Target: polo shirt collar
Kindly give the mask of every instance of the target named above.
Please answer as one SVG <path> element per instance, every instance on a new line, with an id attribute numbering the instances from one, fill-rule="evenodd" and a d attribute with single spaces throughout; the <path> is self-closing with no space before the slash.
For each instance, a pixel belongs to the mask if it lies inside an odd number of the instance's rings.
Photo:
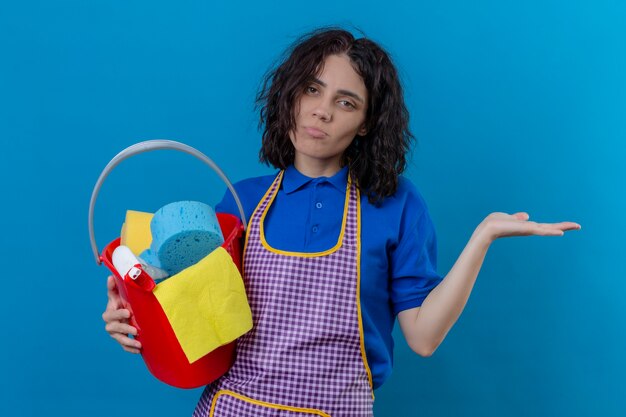
<path id="1" fill-rule="evenodd" d="M 311 178 L 301 173 L 291 164 L 285 171 L 282 183 L 283 191 L 288 194 L 293 192 L 313 181 L 322 182 L 328 182 L 344 194 L 345 194 L 348 175 L 348 166 L 345 166 L 334 175 L 330 177 Z"/>

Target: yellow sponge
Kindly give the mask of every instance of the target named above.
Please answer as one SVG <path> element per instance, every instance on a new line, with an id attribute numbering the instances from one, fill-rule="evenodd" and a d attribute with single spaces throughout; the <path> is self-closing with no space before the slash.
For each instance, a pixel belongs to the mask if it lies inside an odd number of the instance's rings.
<path id="1" fill-rule="evenodd" d="M 121 245 L 128 246 L 133 253 L 137 256 L 142 252 L 150 247 L 152 240 L 150 225 L 153 214 L 137 211 L 127 210 L 126 215 L 125 222 L 122 227 L 121 234 Z"/>

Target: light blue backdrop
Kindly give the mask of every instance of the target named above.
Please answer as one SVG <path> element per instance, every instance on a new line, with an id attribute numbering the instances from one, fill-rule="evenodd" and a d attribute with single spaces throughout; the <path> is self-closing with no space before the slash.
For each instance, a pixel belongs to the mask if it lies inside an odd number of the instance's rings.
<path id="1" fill-rule="evenodd" d="M 213 157 L 233 180 L 272 172 L 256 162 L 259 142 L 253 98 L 263 72 L 296 35 L 322 24 L 354 25 L 391 51 L 403 77 L 413 130 L 419 140 L 407 174 L 424 193 L 438 232 L 440 273 L 449 271 L 477 224 L 491 211 L 527 211 L 536 221 L 577 221 L 583 229 L 560 237 L 507 238 L 493 243 L 465 312 L 433 357 L 426 359 L 411 353 L 396 326 L 395 368 L 392 377 L 376 394 L 376 416 L 623 416 L 625 412 L 626 291 L 623 238 L 626 227 L 625 169 L 626 155 L 626 6 L 616 1 L 441 2 L 374 1 L 299 2 L 109 1 L 22 1 L 0 5 L 0 176 L 2 183 L 1 247 L 2 283 L 0 365 L 0 415 L 189 416 L 201 391 L 172 389 L 151 378 L 139 356 L 127 354 L 104 332 L 101 316 L 106 304 L 106 269 L 95 265 L 88 242 L 87 211 L 91 190 L 102 168 L 121 149 L 140 140 L 166 138 L 184 141 Z M 96 208 L 96 236 L 101 246 L 117 236 L 126 208 L 150 210 L 177 199 L 198 199 L 215 204 L 224 187 L 205 166 L 185 155 L 163 152 L 136 157 L 116 170 L 105 185 Z"/>

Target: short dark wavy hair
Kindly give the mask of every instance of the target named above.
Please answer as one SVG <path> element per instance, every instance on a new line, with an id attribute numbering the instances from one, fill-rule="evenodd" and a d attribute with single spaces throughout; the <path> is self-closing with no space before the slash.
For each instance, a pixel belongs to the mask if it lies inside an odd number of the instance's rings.
<path id="1" fill-rule="evenodd" d="M 376 43 L 366 38 L 357 39 L 349 32 L 340 28 L 321 28 L 306 34 L 295 41 L 285 52 L 280 62 L 268 71 L 262 80 L 256 99 L 256 108 L 260 110 L 259 128 L 263 128 L 262 145 L 259 155 L 261 162 L 282 170 L 294 162 L 295 150 L 288 135 L 296 126 L 294 109 L 311 76 L 317 75 L 327 55 L 344 54 L 348 56 L 356 72 L 361 76 L 368 91 L 368 103 L 366 115 L 367 135 L 356 137 L 343 154 L 342 165 L 349 165 L 351 176 L 372 203 L 378 204 L 385 198 L 394 194 L 398 186 L 398 177 L 406 167 L 406 155 L 414 138 L 408 127 L 409 117 L 397 71 L 388 53 Z"/>

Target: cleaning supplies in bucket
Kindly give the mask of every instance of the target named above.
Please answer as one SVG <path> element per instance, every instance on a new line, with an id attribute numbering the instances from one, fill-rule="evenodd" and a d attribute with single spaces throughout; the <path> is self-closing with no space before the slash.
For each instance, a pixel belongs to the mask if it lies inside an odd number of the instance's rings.
<path id="1" fill-rule="evenodd" d="M 233 186 L 221 169 L 209 158 L 197 150 L 183 143 L 167 140 L 149 140 L 132 145 L 118 153 L 104 168 L 94 187 L 89 205 L 88 225 L 91 247 L 97 263 L 106 265 L 114 275 L 124 307 L 132 311 L 131 323 L 140 330 L 136 337 L 142 344 L 141 354 L 147 367 L 156 378 L 175 387 L 196 388 L 210 383 L 227 372 L 235 358 L 236 339 L 252 328 L 252 317 L 241 275 L 243 237 L 247 221 L 241 203 Z M 106 178 L 117 165 L 131 156 L 157 150 L 176 150 L 196 157 L 213 169 L 227 185 L 239 207 L 240 217 L 225 213 L 216 213 L 224 243 L 194 264 L 173 275 L 157 285 L 145 271 L 139 255 L 149 248 L 153 240 L 149 229 L 153 214 L 128 210 L 121 235 L 109 243 L 99 252 L 94 231 L 94 213 L 98 194 Z M 120 245 L 126 245 L 140 263 L 129 268 L 120 265 L 119 270 L 129 269 L 124 275 L 113 265 L 113 254 Z M 146 287 L 138 282 L 145 278 Z"/>
<path id="2" fill-rule="evenodd" d="M 135 282 L 140 287 L 148 291 L 152 291 L 156 282 L 161 281 L 169 275 L 163 270 L 147 264 L 141 258 L 137 258 L 132 252 L 128 246 L 120 245 L 113 251 L 112 258 L 112 262 L 118 273 L 123 278 L 127 277 Z"/>
<path id="3" fill-rule="evenodd" d="M 193 201 L 180 201 L 165 205 L 154 214 L 128 210 L 122 230 L 123 241 L 134 244 L 135 251 L 142 250 L 138 257 L 128 246 L 120 245 L 113 252 L 112 261 L 118 272 L 128 283 L 153 292 L 168 320 L 187 359 L 192 363 L 217 348 L 231 342 L 252 327 L 250 312 L 240 274 L 227 251 L 221 247 L 224 243 L 223 233 L 217 216 L 212 207 L 204 203 Z M 195 300 L 186 303 L 182 300 Z"/>
<path id="4" fill-rule="evenodd" d="M 133 254 L 138 255 L 150 246 L 152 239 L 150 231 L 150 223 L 153 217 L 153 213 L 144 212 L 132 210 L 127 210 L 120 236 L 120 244 L 129 247 Z"/>
<path id="5" fill-rule="evenodd" d="M 169 276 L 174 275 L 195 264 L 224 243 L 224 239 L 215 212 L 211 206 L 197 201 L 180 201 L 165 205 L 156 212 L 150 222 L 152 241 L 149 247 L 138 256 L 149 265 L 166 271 Z"/>

